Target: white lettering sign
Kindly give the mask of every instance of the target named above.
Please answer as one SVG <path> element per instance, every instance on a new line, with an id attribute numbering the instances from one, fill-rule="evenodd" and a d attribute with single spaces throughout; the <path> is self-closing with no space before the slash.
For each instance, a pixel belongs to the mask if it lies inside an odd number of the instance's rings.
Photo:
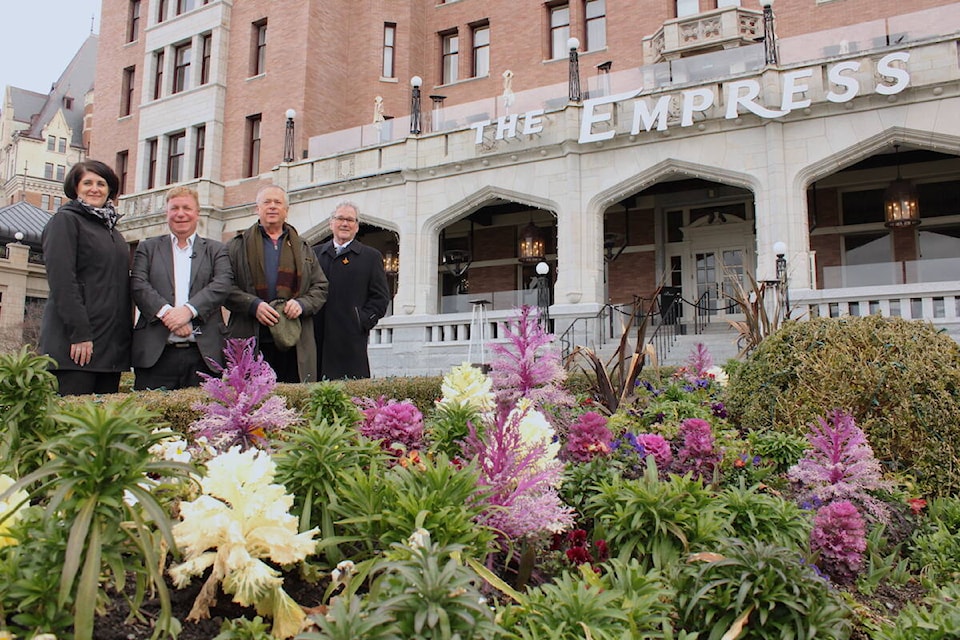
<path id="1" fill-rule="evenodd" d="M 813 78 L 816 66 L 780 73 L 781 85 L 779 110 L 760 103 L 761 83 L 755 78 L 728 81 L 723 84 L 724 119 L 736 119 L 741 113 L 749 112 L 762 118 L 770 119 L 782 117 L 795 110 L 807 108 L 811 105 L 809 79 Z M 636 99 L 642 92 L 642 87 L 632 91 L 584 100 L 578 142 L 583 143 L 598 142 L 611 139 L 617 134 L 613 127 L 597 131 L 593 126 L 612 121 L 612 110 L 597 110 L 603 106 L 632 101 L 631 135 L 652 131 L 655 125 L 658 132 L 668 129 L 668 117 L 671 95 L 660 95 L 652 106 L 644 97 Z M 876 62 L 876 73 L 881 79 L 872 90 L 882 95 L 893 95 L 901 92 L 909 86 L 910 76 L 905 66 L 911 56 L 908 52 L 901 51 L 888 54 Z M 850 60 L 834 64 L 827 69 L 826 101 L 837 103 L 848 102 L 858 95 L 861 87 L 859 81 L 851 75 L 860 71 L 862 62 Z M 680 127 L 693 126 L 697 114 L 705 114 L 716 103 L 715 86 L 685 89 L 679 92 Z M 518 129 L 522 135 L 529 135 L 543 131 L 544 108 L 517 115 L 501 116 L 496 120 L 495 139 L 501 140 L 518 136 Z M 476 145 L 483 142 L 484 129 L 493 123 L 489 119 L 469 125 L 476 131 Z"/>

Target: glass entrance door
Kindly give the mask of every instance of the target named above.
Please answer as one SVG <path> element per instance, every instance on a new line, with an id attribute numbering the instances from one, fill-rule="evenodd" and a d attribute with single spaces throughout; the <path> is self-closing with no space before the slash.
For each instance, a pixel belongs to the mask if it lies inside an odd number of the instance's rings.
<path id="1" fill-rule="evenodd" d="M 736 297 L 737 285 L 744 286 L 744 250 L 740 248 L 727 248 L 695 253 L 695 272 L 697 297 L 700 306 L 708 315 L 722 317 L 738 314 L 740 309 L 732 302 Z"/>

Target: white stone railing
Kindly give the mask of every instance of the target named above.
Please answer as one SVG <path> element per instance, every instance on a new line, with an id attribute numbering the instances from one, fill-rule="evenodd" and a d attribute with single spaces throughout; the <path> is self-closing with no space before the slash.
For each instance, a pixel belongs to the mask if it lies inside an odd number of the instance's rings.
<path id="1" fill-rule="evenodd" d="M 960 333 L 960 281 L 900 285 L 891 285 L 815 290 L 790 290 L 791 317 L 798 318 L 859 316 L 876 315 L 928 321 L 937 326 L 946 329 L 953 335 Z"/>

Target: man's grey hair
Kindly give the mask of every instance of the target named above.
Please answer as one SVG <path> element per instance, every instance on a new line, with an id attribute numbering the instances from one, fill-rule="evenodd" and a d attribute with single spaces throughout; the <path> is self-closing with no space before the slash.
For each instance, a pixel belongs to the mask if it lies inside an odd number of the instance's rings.
<path id="1" fill-rule="evenodd" d="M 345 200 L 340 202 L 336 205 L 333 213 L 331 214 L 331 218 L 342 208 L 347 207 L 351 207 L 355 212 L 359 223 L 360 216 L 360 211 L 359 207 L 356 203 L 352 201 Z"/>

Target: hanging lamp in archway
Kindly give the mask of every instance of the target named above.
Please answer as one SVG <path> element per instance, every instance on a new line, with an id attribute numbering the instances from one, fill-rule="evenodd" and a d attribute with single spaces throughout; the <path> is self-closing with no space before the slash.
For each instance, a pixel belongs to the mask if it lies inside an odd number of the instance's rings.
<path id="1" fill-rule="evenodd" d="M 899 151 L 899 145 L 893 145 L 897 156 L 897 177 L 887 188 L 884 194 L 885 218 L 885 227 L 908 227 L 917 225 L 920 221 L 918 195 L 915 187 L 911 181 L 903 179 L 901 175 L 898 155 Z"/>
<path id="2" fill-rule="evenodd" d="M 540 262 L 545 257 L 545 244 L 544 235 L 540 229 L 534 225 L 532 221 L 522 229 L 519 237 L 518 256 L 520 262 L 526 264 L 534 264 Z"/>

